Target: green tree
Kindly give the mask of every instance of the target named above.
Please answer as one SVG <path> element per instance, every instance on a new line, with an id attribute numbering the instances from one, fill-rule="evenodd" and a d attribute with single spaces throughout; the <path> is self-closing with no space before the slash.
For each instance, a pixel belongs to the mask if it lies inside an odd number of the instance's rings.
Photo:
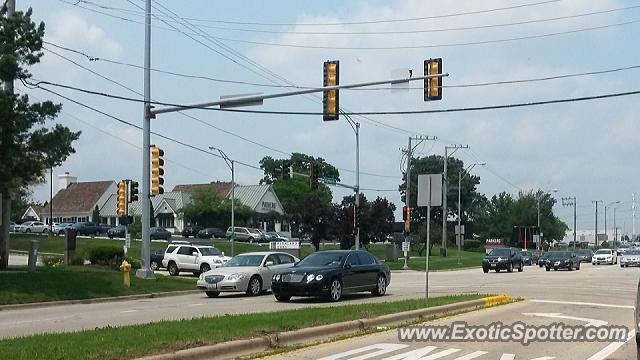
<path id="1" fill-rule="evenodd" d="M 92 212 L 91 221 L 95 223 L 99 223 L 101 222 L 100 213 L 98 206 L 96 205 Z"/>
<path id="2" fill-rule="evenodd" d="M 231 199 L 221 197 L 211 189 L 204 188 L 196 190 L 192 196 L 192 202 L 184 206 L 181 211 L 186 221 L 200 226 L 209 227 L 218 227 L 224 229 L 230 227 L 231 207 Z M 235 217 L 235 226 L 248 225 L 254 213 L 250 208 L 242 204 L 239 200 L 235 199 L 234 209 Z"/>
<path id="3" fill-rule="evenodd" d="M 309 174 L 309 165 L 313 162 L 319 163 L 319 177 L 333 179 L 339 182 L 339 171 L 333 166 L 327 163 L 323 158 L 317 157 L 317 158 L 301 153 L 293 153 L 289 159 L 275 159 L 269 156 L 264 157 L 259 163 L 264 172 L 264 177 L 260 180 L 260 184 L 272 184 L 277 182 L 277 180 L 282 178 L 283 174 L 283 164 L 286 160 L 289 162 L 293 172 L 299 174 Z M 295 177 L 299 175 L 294 175 Z"/>
<path id="4" fill-rule="evenodd" d="M 384 241 L 385 237 L 391 233 L 393 224 L 395 220 L 394 212 L 396 208 L 394 204 L 390 202 L 385 198 L 378 197 L 373 201 L 367 201 L 365 194 L 360 193 L 360 245 L 367 247 L 372 241 Z M 335 223 L 331 230 L 331 237 L 338 239 L 340 241 L 342 249 L 349 249 L 353 247 L 355 243 L 354 218 L 354 207 L 355 195 L 344 196 L 342 203 L 334 205 L 335 219 Z"/>
<path id="5" fill-rule="evenodd" d="M 21 188 L 43 180 L 45 170 L 61 164 L 74 150 L 71 144 L 79 137 L 80 133 L 70 131 L 67 127 L 57 124 L 52 128 L 46 127 L 46 122 L 55 119 L 61 109 L 61 105 L 47 101 L 39 103 L 32 103 L 27 95 L 16 96 L 13 92 L 13 82 L 17 80 L 25 81 L 31 77 L 27 67 L 37 64 L 43 55 L 42 48 L 45 27 L 44 23 L 37 24 L 31 20 L 32 11 L 9 13 L 5 2 L 0 12 L 0 77 L 0 81 L 5 82 L 5 86 L 0 92 L 0 178 L 0 192 L 2 196 L 2 224 L 0 230 L 0 270 L 8 266 L 8 226 L 12 200 Z"/>

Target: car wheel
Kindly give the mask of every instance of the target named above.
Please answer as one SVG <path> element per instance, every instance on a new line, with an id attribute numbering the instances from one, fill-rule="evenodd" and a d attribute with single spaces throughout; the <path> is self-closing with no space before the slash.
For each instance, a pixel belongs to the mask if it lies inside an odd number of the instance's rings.
<path id="1" fill-rule="evenodd" d="M 176 276 L 179 274 L 179 270 L 176 264 L 173 261 L 168 264 L 168 271 L 171 276 Z"/>
<path id="2" fill-rule="evenodd" d="M 30 233 L 31 231 L 28 227 L 25 231 L 25 233 Z"/>
<path id="3" fill-rule="evenodd" d="M 157 261 L 153 260 L 150 262 L 150 266 L 151 270 L 155 270 L 154 271 L 159 269 L 159 266 Z"/>
<path id="4" fill-rule="evenodd" d="M 46 228 L 41 232 L 44 234 L 48 233 L 47 232 L 47 229 Z"/>
<path id="5" fill-rule="evenodd" d="M 386 292 L 387 283 L 386 282 L 386 277 L 383 275 L 379 275 L 377 280 L 376 289 L 372 290 L 372 294 L 378 296 L 384 296 Z"/>
<path id="6" fill-rule="evenodd" d="M 500 271 L 500 269 L 496 268 L 495 271 L 497 273 L 501 272 Z"/>
<path id="7" fill-rule="evenodd" d="M 251 238 L 247 238 L 249 239 L 247 240 L 249 243 L 253 243 L 253 238 L 249 237 Z"/>
<path id="8" fill-rule="evenodd" d="M 573 271 L 573 266 L 574 268 L 573 264 L 571 264 L 568 269 L 568 271 Z"/>
<path id="9" fill-rule="evenodd" d="M 342 284 L 341 282 L 338 278 L 334 278 L 331 282 L 328 297 L 329 301 L 334 302 L 336 302 L 340 300 L 342 295 Z"/>
<path id="10" fill-rule="evenodd" d="M 291 298 L 291 296 L 289 295 L 278 294 L 274 294 L 274 295 L 276 299 L 277 300 L 281 302 L 288 302 Z"/>
<path id="11" fill-rule="evenodd" d="M 109 240 L 110 239 L 113 239 L 115 237 L 112 235 L 108 235 Z"/>
<path id="12" fill-rule="evenodd" d="M 216 291 L 205 291 L 206 295 L 210 298 L 214 298 L 219 296 L 220 292 Z"/>
<path id="13" fill-rule="evenodd" d="M 201 265 L 200 269 L 200 273 L 204 273 L 212 269 L 210 267 L 208 264 L 205 263 Z"/>
<path id="14" fill-rule="evenodd" d="M 260 293 L 262 289 L 262 284 L 260 279 L 258 276 L 254 276 L 250 279 L 246 292 L 246 294 L 250 296 L 258 296 Z"/>
<path id="15" fill-rule="evenodd" d="M 518 269 L 518 272 L 523 272 L 524 267 L 523 263 L 520 263 L 520 265 Z"/>
<path id="16" fill-rule="evenodd" d="M 546 267 L 546 271 L 550 271 L 550 268 L 548 267 Z"/>
<path id="17" fill-rule="evenodd" d="M 483 268 L 483 272 L 486 273 L 490 272 L 489 271 L 489 269 L 487 268 Z"/>
<path id="18" fill-rule="evenodd" d="M 580 261 L 577 265 L 576 270 L 580 270 L 581 265 Z"/>
<path id="19" fill-rule="evenodd" d="M 509 263 L 509 265 L 507 269 L 507 270 L 509 273 L 513 272 L 513 264 L 511 263 Z"/>

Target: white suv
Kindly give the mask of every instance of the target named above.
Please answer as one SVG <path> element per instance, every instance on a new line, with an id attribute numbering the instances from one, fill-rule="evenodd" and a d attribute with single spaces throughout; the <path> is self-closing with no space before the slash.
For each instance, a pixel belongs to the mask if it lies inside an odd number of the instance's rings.
<path id="1" fill-rule="evenodd" d="M 171 276 L 176 276 L 182 271 L 187 271 L 192 272 L 197 275 L 221 266 L 231 258 L 223 255 L 225 254 L 214 247 L 188 244 L 174 244 L 167 247 L 162 263 L 163 267 L 167 268 L 168 271 Z"/>

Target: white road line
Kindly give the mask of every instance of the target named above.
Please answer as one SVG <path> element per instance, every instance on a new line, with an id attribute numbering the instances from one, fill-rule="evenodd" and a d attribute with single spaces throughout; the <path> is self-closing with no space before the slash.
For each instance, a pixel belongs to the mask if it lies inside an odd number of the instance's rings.
<path id="1" fill-rule="evenodd" d="M 508 354 L 507 353 L 503 354 L 500 358 L 500 360 L 514 360 L 515 358 L 515 354 Z"/>
<path id="2" fill-rule="evenodd" d="M 587 359 L 588 360 L 602 360 L 607 359 L 609 355 L 613 354 L 616 351 L 622 346 L 633 338 L 635 337 L 635 329 L 629 333 L 627 341 L 620 341 L 611 343 L 601 350 Z"/>
<path id="3" fill-rule="evenodd" d="M 600 307 L 616 308 L 627 309 L 635 309 L 635 307 L 630 305 L 626 305 L 604 304 L 599 303 L 579 302 L 562 301 L 548 300 L 542 300 L 534 299 L 529 302 L 540 303 L 562 304 L 571 305 L 591 306 Z"/>
<path id="4" fill-rule="evenodd" d="M 586 322 L 588 326 L 593 326 L 598 327 L 603 326 L 609 323 L 606 321 L 595 319 L 577 317 L 565 315 L 561 313 L 523 313 L 521 314 L 527 316 L 542 317 L 560 319 L 572 320 Z"/>
<path id="5" fill-rule="evenodd" d="M 475 352 L 453 359 L 454 360 L 471 360 L 481 356 L 487 353 L 486 351 L 475 351 Z"/>
<path id="6" fill-rule="evenodd" d="M 350 356 L 367 352 L 367 354 L 349 359 L 352 360 L 362 360 L 369 359 L 374 357 L 392 352 L 409 347 L 409 345 L 404 344 L 382 343 L 363 347 L 332 355 L 318 359 L 319 360 L 334 360 L 343 359 Z M 376 349 L 378 351 L 369 352 Z"/>
<path id="7" fill-rule="evenodd" d="M 121 311 L 121 313 L 129 313 L 138 312 L 138 310 L 123 310 L 125 311 Z"/>
<path id="8" fill-rule="evenodd" d="M 192 307 L 205 305 L 201 303 L 193 303 L 195 304 L 190 304 L 187 306 Z"/>

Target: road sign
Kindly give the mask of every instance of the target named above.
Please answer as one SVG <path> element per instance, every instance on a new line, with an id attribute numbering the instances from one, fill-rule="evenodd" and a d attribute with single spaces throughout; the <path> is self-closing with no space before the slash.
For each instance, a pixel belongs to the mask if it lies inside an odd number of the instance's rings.
<path id="1" fill-rule="evenodd" d="M 296 241 L 283 241 L 273 242 L 274 241 L 270 242 L 270 249 L 273 250 L 293 250 L 300 249 L 300 242 Z"/>
<path id="2" fill-rule="evenodd" d="M 442 174 L 423 174 L 418 176 L 418 187 L 417 206 L 442 206 Z M 431 194 L 428 193 L 429 179 L 431 183 Z M 429 197 L 431 202 L 429 203 Z"/>
<path id="3" fill-rule="evenodd" d="M 455 225 L 455 233 L 456 235 L 460 234 L 464 235 L 465 233 L 465 226 L 463 225 L 457 226 L 459 225 Z"/>
<path id="4" fill-rule="evenodd" d="M 337 181 L 336 179 L 324 178 L 322 178 L 321 181 L 326 184 L 331 185 L 336 185 Z"/>
<path id="5" fill-rule="evenodd" d="M 410 243 L 407 241 L 403 242 L 402 243 L 402 250 L 405 254 L 406 253 L 410 251 Z"/>
<path id="6" fill-rule="evenodd" d="M 456 245 L 459 246 L 464 246 L 464 234 L 456 234 Z"/>

